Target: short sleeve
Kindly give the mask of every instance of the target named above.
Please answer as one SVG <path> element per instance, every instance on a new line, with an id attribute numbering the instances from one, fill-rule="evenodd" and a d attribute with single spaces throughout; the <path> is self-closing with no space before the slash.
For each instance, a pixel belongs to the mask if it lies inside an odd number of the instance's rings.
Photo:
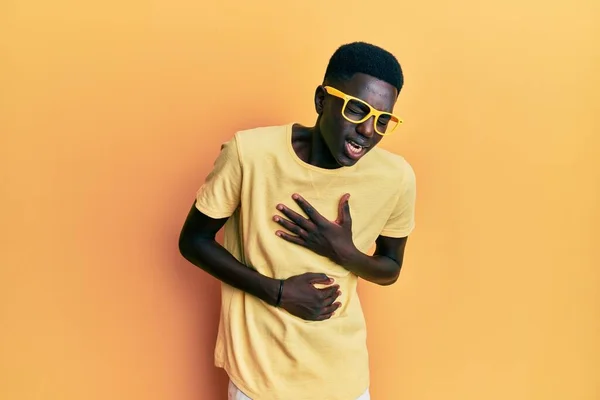
<path id="1" fill-rule="evenodd" d="M 238 207 L 240 203 L 242 180 L 242 168 L 236 139 L 235 137 L 221 146 L 220 152 L 213 165 L 213 169 L 207 176 L 204 182 L 197 192 L 195 205 L 197 209 L 211 218 L 218 219 L 230 217 Z"/>
<path id="2" fill-rule="evenodd" d="M 395 207 L 384 227 L 380 235 L 395 238 L 400 238 L 408 236 L 413 230 L 415 226 L 415 213 L 416 191 L 416 179 L 414 171 L 409 164 L 405 164 L 406 168 L 402 181 Z"/>

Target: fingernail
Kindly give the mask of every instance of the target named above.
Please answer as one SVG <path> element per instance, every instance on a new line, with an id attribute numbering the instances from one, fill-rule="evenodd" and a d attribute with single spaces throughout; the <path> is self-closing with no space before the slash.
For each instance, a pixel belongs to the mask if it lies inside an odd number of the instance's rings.
<path id="1" fill-rule="evenodd" d="M 279 217 L 278 216 L 274 216 L 273 219 L 274 221 L 278 222 L 279 221 Z"/>
<path id="2" fill-rule="evenodd" d="M 283 207 L 280 203 L 279 206 L 278 204 L 276 208 L 279 210 L 282 210 L 283 208 Z"/>
<path id="3" fill-rule="evenodd" d="M 297 194 L 293 194 L 292 197 L 294 199 L 298 199 L 298 195 Z"/>

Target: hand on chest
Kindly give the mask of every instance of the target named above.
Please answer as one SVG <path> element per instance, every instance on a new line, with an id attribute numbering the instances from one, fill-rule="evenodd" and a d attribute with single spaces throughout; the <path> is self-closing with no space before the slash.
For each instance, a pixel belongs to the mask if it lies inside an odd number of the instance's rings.
<path id="1" fill-rule="evenodd" d="M 329 229 L 329 233 L 336 232 L 341 236 L 350 231 L 356 245 L 360 248 L 369 247 L 379 234 L 390 214 L 392 203 L 385 200 L 386 196 L 378 196 L 375 191 L 368 195 L 363 194 L 356 196 L 348 192 L 341 192 L 337 193 L 333 190 L 329 190 L 326 196 L 320 197 L 309 193 L 295 192 L 300 195 L 299 199 L 294 199 L 292 194 L 281 195 L 280 201 L 273 202 L 272 218 L 291 233 L 300 234 L 295 229 L 302 228 L 308 231 L 316 225 L 323 227 L 327 232 L 327 226 L 331 224 L 339 225 L 346 229 Z M 283 223 L 278 217 L 284 218 Z M 278 205 L 284 206 L 278 209 Z M 348 199 L 346 194 L 350 195 Z"/>

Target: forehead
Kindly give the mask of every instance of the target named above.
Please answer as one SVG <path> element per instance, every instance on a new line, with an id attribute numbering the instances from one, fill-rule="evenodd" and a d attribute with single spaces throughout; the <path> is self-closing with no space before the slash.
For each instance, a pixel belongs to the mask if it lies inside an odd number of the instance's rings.
<path id="1" fill-rule="evenodd" d="M 366 102 L 375 108 L 381 111 L 392 111 L 397 97 L 397 89 L 392 85 L 386 82 L 365 74 L 359 73 L 353 76 L 350 80 L 345 82 L 342 90 L 349 95 L 356 97 Z"/>

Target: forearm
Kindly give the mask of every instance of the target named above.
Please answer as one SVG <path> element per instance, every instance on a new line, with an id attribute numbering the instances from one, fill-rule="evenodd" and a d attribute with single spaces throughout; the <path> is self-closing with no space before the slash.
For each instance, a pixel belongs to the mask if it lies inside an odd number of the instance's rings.
<path id="1" fill-rule="evenodd" d="M 254 270 L 242 264 L 215 240 L 207 239 L 197 240 L 192 243 L 180 245 L 181 254 L 190 262 L 224 283 L 250 294 L 262 300 L 271 305 L 275 305 L 277 299 L 279 287 L 279 281 L 261 274 Z"/>
<path id="2" fill-rule="evenodd" d="M 345 268 L 356 275 L 361 278 L 379 285 L 391 285 L 397 281 L 401 267 L 396 261 L 391 258 L 381 255 L 375 255 L 371 256 L 363 253 L 357 249 L 352 249 L 339 263 Z"/>

